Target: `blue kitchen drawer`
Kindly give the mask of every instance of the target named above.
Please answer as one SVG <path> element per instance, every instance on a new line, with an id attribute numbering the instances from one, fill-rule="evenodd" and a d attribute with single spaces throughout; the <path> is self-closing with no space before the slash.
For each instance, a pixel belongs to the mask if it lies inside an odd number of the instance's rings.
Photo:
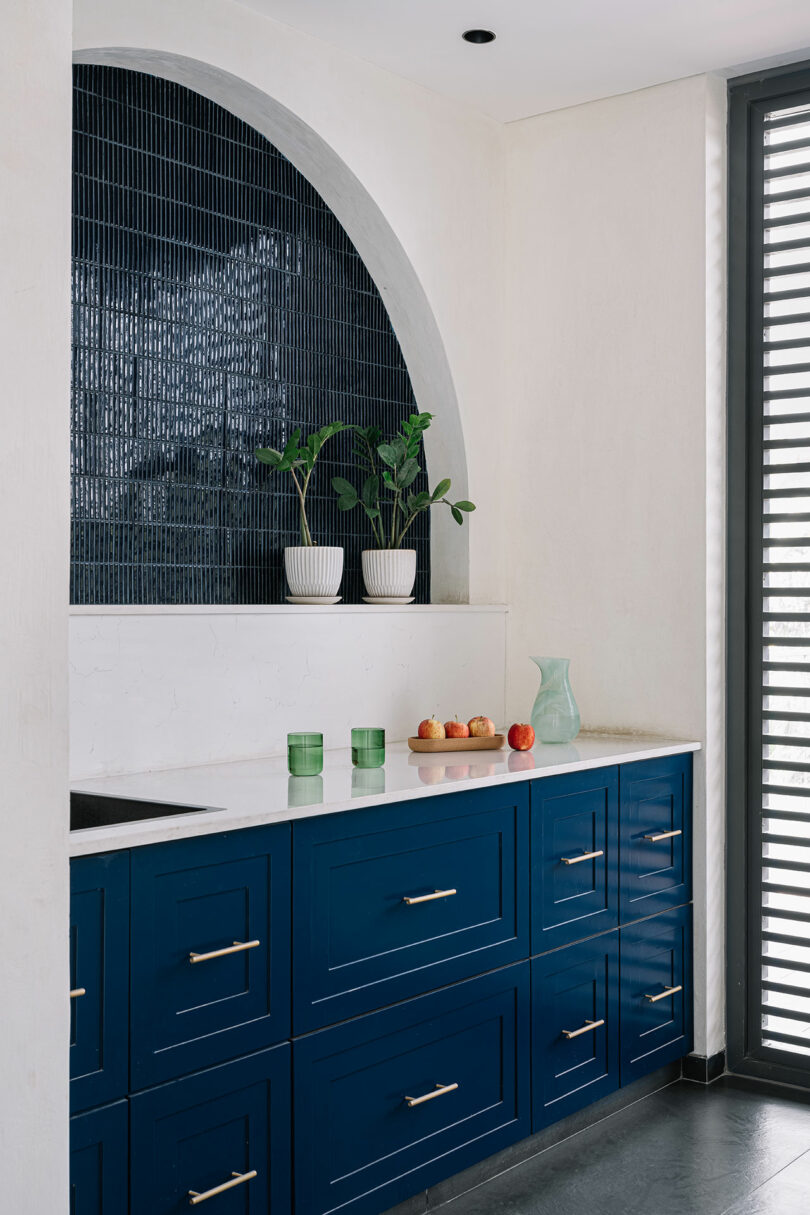
<path id="1" fill-rule="evenodd" d="M 692 908 L 687 906 L 663 913 L 620 930 L 621 972 L 621 1081 L 624 1085 L 690 1052 L 692 1048 L 693 995 L 692 988 Z"/>
<path id="2" fill-rule="evenodd" d="M 141 848 L 132 852 L 131 1023 L 131 1083 L 133 1091 L 264 1047 L 290 1037 L 290 829 L 287 823 Z M 250 946 L 232 953 L 233 945 Z"/>
<path id="3" fill-rule="evenodd" d="M 392 1205 L 526 1136 L 530 1130 L 529 1089 L 529 963 L 524 962 L 301 1038 L 293 1043 L 295 1080 L 295 1173 L 296 1215 L 319 1215 L 338 1210 L 360 1215 L 377 1215 Z"/>
<path id="4" fill-rule="evenodd" d="M 376 809 L 313 818 L 293 824 L 294 902 L 293 1024 L 296 1035 L 523 958 L 529 955 L 528 870 L 529 825 L 527 785 L 510 783 L 501 787 L 413 801 Z"/>
<path id="5" fill-rule="evenodd" d="M 688 902 L 691 898 L 692 834 L 692 754 L 687 753 L 623 765 L 620 770 L 620 921 L 624 923 Z"/>
<path id="6" fill-rule="evenodd" d="M 618 801 L 619 780 L 616 766 L 549 777 L 531 783 L 532 954 L 538 954 L 614 927 L 618 924 Z"/>
<path id="7" fill-rule="evenodd" d="M 129 853 L 115 853 L 71 860 L 70 868 L 70 1103 L 72 1113 L 111 1101 L 126 1094 L 128 1086 L 129 915 Z"/>
<path id="8" fill-rule="evenodd" d="M 537 1131 L 619 1088 L 619 934 L 615 931 L 572 945 L 532 961 L 532 1031 L 533 1131 Z"/>
<path id="9" fill-rule="evenodd" d="M 70 1215 L 126 1215 L 128 1208 L 128 1104 L 125 1099 L 116 1103 L 73 1116 L 70 1121 Z"/>
<path id="10" fill-rule="evenodd" d="M 291 1120 L 290 1047 L 287 1043 L 131 1097 L 131 1215 L 174 1215 L 191 1207 L 191 1198 L 226 1185 L 227 1189 L 210 1196 L 211 1210 L 224 1215 L 290 1215 L 290 1124 Z"/>

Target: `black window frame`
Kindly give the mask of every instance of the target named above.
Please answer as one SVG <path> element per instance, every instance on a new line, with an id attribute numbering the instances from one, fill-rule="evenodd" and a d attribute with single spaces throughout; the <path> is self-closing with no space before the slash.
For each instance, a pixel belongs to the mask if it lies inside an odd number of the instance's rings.
<path id="1" fill-rule="evenodd" d="M 759 873 L 762 865 L 761 840 L 762 609 L 752 610 L 762 599 L 763 325 L 762 321 L 763 225 L 755 205 L 762 195 L 762 157 L 752 158 L 752 137 L 761 113 L 779 107 L 810 102 L 810 61 L 739 77 L 729 82 L 728 145 L 728 352 L 727 375 L 727 870 L 727 1066 L 730 1071 L 753 1078 L 810 1088 L 810 1057 L 787 1066 L 783 1053 L 761 1045 L 761 991 L 757 976 L 761 962 L 762 936 Z"/>

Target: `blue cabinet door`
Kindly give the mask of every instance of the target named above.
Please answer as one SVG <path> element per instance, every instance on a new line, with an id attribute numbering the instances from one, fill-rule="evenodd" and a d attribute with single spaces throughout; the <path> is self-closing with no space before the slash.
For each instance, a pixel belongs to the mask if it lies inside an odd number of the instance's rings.
<path id="1" fill-rule="evenodd" d="M 290 1023 L 290 838 L 289 823 L 141 848 L 132 852 L 132 991 L 131 1082 L 133 1091 L 288 1038 Z"/>
<path id="2" fill-rule="evenodd" d="M 126 1099 L 110 1105 L 74 1116 L 70 1120 L 70 1215 L 126 1215 L 128 1208 L 128 1105 Z"/>
<path id="3" fill-rule="evenodd" d="M 128 1089 L 129 917 L 129 855 L 126 851 L 75 859 L 70 864 L 70 1104 L 73 1112 L 104 1103 L 125 1095 Z"/>
<path id="4" fill-rule="evenodd" d="M 377 1215 L 393 1204 L 529 1134 L 529 963 L 524 962 L 298 1039 L 293 1044 L 295 1076 L 295 1190 L 297 1215 L 324 1215 L 338 1209 L 358 1215 Z"/>
<path id="5" fill-rule="evenodd" d="M 619 936 L 616 930 L 605 935 L 580 942 L 532 961 L 532 1030 L 533 1128 L 535 1132 L 619 1088 Z"/>
<path id="6" fill-rule="evenodd" d="M 610 767 L 590 771 L 570 773 L 533 782 L 531 790 L 532 872 L 532 954 L 538 954 L 614 927 L 618 924 L 618 768 Z"/>
<path id="7" fill-rule="evenodd" d="M 623 924 L 687 902 L 691 899 L 692 838 L 691 833 L 692 785 L 692 754 L 689 753 L 623 765 L 620 771 L 620 919 Z"/>
<path id="8" fill-rule="evenodd" d="M 626 1084 L 688 1053 L 692 1048 L 692 1021 L 693 1011 L 691 934 L 692 930 L 692 909 L 687 905 L 620 930 L 621 970 L 621 1083 Z"/>
<path id="9" fill-rule="evenodd" d="M 382 808 L 314 818 L 293 824 L 294 906 L 294 1028 L 298 1034 L 523 958 L 529 955 L 528 890 L 528 793 L 526 784 L 515 783 L 496 788 L 419 800 Z"/>
<path id="10" fill-rule="evenodd" d="M 290 1215 L 290 1046 L 284 1044 L 131 1097 L 131 1215 L 176 1215 L 180 1212 L 210 1200 L 217 1215 Z"/>

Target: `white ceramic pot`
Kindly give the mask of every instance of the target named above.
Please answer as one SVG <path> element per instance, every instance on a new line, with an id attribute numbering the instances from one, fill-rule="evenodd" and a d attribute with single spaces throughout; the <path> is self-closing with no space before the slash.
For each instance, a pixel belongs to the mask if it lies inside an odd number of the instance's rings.
<path id="1" fill-rule="evenodd" d="M 362 552 L 362 570 L 366 589 L 369 597 L 380 598 L 405 598 L 410 597 L 416 575 L 416 550 L 389 549 L 387 550 L 367 550 Z"/>
<path id="2" fill-rule="evenodd" d="M 342 547 L 322 546 L 296 546 L 284 548 L 285 571 L 291 594 L 295 596 L 308 597 L 328 597 L 337 595 L 343 571 L 344 551 Z"/>

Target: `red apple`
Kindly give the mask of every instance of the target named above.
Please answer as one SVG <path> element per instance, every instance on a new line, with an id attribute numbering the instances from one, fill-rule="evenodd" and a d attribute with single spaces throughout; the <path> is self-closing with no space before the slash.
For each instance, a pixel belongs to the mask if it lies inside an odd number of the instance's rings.
<path id="1" fill-rule="evenodd" d="M 510 728 L 508 732 L 508 741 L 509 745 L 513 750 L 520 751 L 527 751 L 531 749 L 535 741 L 535 733 L 533 728 L 530 724 L 522 723 L 515 723 Z"/>
<path id="2" fill-rule="evenodd" d="M 455 720 L 446 722 L 444 727 L 446 738 L 466 738 L 470 736 L 470 730 L 467 724 L 459 721 L 456 716 Z"/>
<path id="3" fill-rule="evenodd" d="M 492 737 L 495 733 L 495 727 L 493 721 L 485 716 L 478 716 L 471 719 L 468 724 L 470 737 Z"/>
<path id="4" fill-rule="evenodd" d="M 424 720 L 418 725 L 418 737 L 422 739 L 445 739 L 445 727 L 435 716 Z"/>

